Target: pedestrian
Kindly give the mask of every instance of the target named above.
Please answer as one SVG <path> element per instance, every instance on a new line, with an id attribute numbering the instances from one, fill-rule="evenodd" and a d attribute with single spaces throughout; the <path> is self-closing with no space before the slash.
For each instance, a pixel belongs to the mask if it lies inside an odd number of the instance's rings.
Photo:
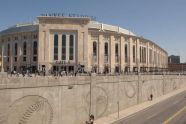
<path id="1" fill-rule="evenodd" d="M 90 117 L 90 124 L 93 124 L 94 122 L 94 115 L 91 114 Z"/>
<path id="2" fill-rule="evenodd" d="M 86 121 L 86 124 L 94 124 L 94 115 L 91 114 L 89 117 L 89 121 Z"/>
<path id="3" fill-rule="evenodd" d="M 153 94 L 150 94 L 150 99 L 152 102 L 153 98 Z"/>

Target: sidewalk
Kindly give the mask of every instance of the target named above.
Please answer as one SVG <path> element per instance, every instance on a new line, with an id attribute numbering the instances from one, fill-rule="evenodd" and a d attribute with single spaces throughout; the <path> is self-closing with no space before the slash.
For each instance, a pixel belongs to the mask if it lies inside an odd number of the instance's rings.
<path id="1" fill-rule="evenodd" d="M 152 100 L 154 101 L 147 101 L 145 102 L 131 107 L 123 110 L 121 112 L 120 110 L 119 119 L 118 117 L 118 113 L 116 113 L 100 118 L 96 120 L 95 120 L 94 124 L 110 124 L 118 120 L 131 116 L 137 112 L 147 109 L 156 104 L 169 98 L 182 92 L 186 90 L 186 87 L 185 87 L 183 88 L 182 88 L 167 94 L 156 98 L 154 99 Z"/>

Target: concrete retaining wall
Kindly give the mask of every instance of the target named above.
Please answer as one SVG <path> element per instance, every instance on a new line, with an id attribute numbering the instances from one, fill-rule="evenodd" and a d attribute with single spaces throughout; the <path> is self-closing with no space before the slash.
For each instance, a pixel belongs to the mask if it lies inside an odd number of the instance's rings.
<path id="1" fill-rule="evenodd" d="M 68 124 L 84 124 L 88 117 L 89 113 L 91 113 L 96 117 L 94 118 L 99 118 L 137 104 L 148 100 L 151 93 L 155 97 L 157 97 L 175 90 L 180 88 L 186 86 L 186 77 L 177 75 L 145 75 L 129 75 L 127 76 L 94 76 L 90 77 L 86 76 L 70 77 L 62 77 L 58 78 L 50 77 L 24 77 L 1 77 L 0 84 L 0 124 Z"/>

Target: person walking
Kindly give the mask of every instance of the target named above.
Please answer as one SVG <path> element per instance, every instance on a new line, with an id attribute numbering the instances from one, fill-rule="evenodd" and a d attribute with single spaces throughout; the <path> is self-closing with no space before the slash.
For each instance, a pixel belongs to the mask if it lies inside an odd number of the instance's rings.
<path id="1" fill-rule="evenodd" d="M 153 94 L 150 94 L 150 99 L 152 102 L 153 98 Z"/>

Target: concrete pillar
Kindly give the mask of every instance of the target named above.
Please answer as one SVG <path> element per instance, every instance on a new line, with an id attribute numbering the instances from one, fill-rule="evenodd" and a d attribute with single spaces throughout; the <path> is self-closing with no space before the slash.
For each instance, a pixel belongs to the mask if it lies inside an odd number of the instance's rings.
<path id="1" fill-rule="evenodd" d="M 85 67 L 86 70 L 88 70 L 88 66 L 87 68 L 88 62 L 88 53 L 89 49 L 87 49 L 88 47 L 88 41 L 87 43 L 88 39 L 88 27 L 84 28 L 84 30 L 85 31 L 81 32 L 82 40 L 81 42 L 83 43 L 83 54 L 84 58 L 83 56 L 83 61 L 86 66 Z M 78 42 L 79 42 L 79 38 L 76 36 L 78 35 L 74 36 L 77 37 L 74 39 L 78 39 L 78 41 L 75 41 L 75 45 L 76 47 Z M 77 56 L 76 52 L 75 54 L 74 52 L 75 56 Z"/>
<path id="2" fill-rule="evenodd" d="M 130 68 L 130 71 L 133 71 L 133 40 L 131 36 L 129 39 L 129 59 L 130 63 L 129 61 Z"/>
<path id="3" fill-rule="evenodd" d="M 125 37 L 121 36 L 120 47 L 120 60 L 121 70 L 125 71 L 124 70 L 124 64 L 125 62 L 124 63 L 125 53 L 124 55 L 125 48 L 124 50 L 125 47 L 124 38 Z"/>
<path id="4" fill-rule="evenodd" d="M 32 38 L 29 38 L 27 34 L 27 39 L 25 41 L 27 41 L 27 46 L 28 44 L 27 49 L 28 47 L 27 54 L 28 58 L 27 56 L 27 62 L 29 65 L 30 67 L 32 62 L 33 56 L 33 46 L 32 42 L 33 44 Z M 24 42 L 24 40 L 22 41 Z"/>
<path id="5" fill-rule="evenodd" d="M 22 67 L 21 63 L 23 60 L 23 51 L 22 53 L 23 47 L 23 43 L 18 41 L 16 41 L 18 45 L 17 56 L 17 70 L 19 71 L 21 65 Z M 25 58 L 28 59 L 32 58 L 32 56 L 31 56 L 29 57 Z M 27 52 L 28 50 L 29 52 L 28 48 L 29 48 L 31 47 L 27 47 Z M 27 43 L 27 42 L 26 41 L 26 43 Z M 32 43 L 32 42 L 31 41 L 31 43 Z"/>
<path id="6" fill-rule="evenodd" d="M 58 60 L 62 60 L 62 34 L 58 34 Z"/>
<path id="7" fill-rule="evenodd" d="M 118 60 L 119 58 L 118 65 L 120 70 L 119 70 L 121 73 L 121 51 L 120 53 L 121 49 L 121 37 L 119 37 L 118 40 Z"/>
<path id="8" fill-rule="evenodd" d="M 115 71 L 115 42 L 113 34 L 111 37 L 110 44 L 109 43 L 110 51 L 109 49 L 110 53 L 110 67 L 111 71 L 110 69 L 111 73 L 114 73 Z"/>
<path id="9" fill-rule="evenodd" d="M 89 50 L 87 50 L 88 54 L 88 71 L 91 71 L 93 62 L 93 45 L 91 44 L 93 44 L 91 40 L 91 36 L 92 35 L 88 34 L 88 43 L 87 43 L 88 45 L 87 49 Z"/>
<path id="10" fill-rule="evenodd" d="M 77 54 L 77 58 L 78 64 L 80 63 L 81 64 L 85 64 L 83 63 L 84 53 L 83 55 L 84 49 L 84 43 L 83 45 L 84 42 L 83 41 L 84 39 L 82 35 L 82 32 L 78 31 L 77 36 L 78 41 L 76 45 L 77 45 L 77 51 L 76 49 Z M 67 41 L 69 40 L 67 39 L 66 39 Z M 92 45 L 92 44 L 91 43 L 91 45 Z M 92 49 L 91 48 L 91 50 L 92 50 Z"/>
<path id="11" fill-rule="evenodd" d="M 146 62 L 148 69 L 147 71 L 149 71 L 150 64 L 149 63 L 149 42 L 147 42 L 146 57 Z"/>
<path id="12" fill-rule="evenodd" d="M 1 47 L 2 45 L 1 51 L 2 49 L 1 54 L 1 72 L 4 72 L 4 45 L 2 41 L 1 43 Z"/>
<path id="13" fill-rule="evenodd" d="M 38 63 L 42 63 L 41 64 L 44 62 L 53 62 L 54 56 L 53 58 L 54 52 L 53 54 L 54 47 L 53 49 L 54 45 L 53 47 L 54 43 L 53 44 L 54 40 L 54 35 L 53 33 L 49 33 L 49 31 L 47 30 L 42 31 L 42 29 L 39 33 L 38 46 Z"/>
<path id="14" fill-rule="evenodd" d="M 52 42 L 52 40 L 50 40 L 50 42 L 46 42 L 47 37 L 46 39 L 47 34 L 46 36 L 46 31 L 42 31 L 44 32 L 41 32 L 39 36 L 41 37 L 39 37 L 38 46 L 38 54 L 39 58 L 38 56 L 38 62 L 46 61 L 46 54 L 45 56 L 46 52 L 45 54 L 46 50 L 47 49 L 48 49 L 47 53 L 48 57 L 47 55 L 48 60 L 50 59 L 48 58 L 52 52 L 53 51 L 49 49 L 51 48 L 44 46 L 46 45 L 50 46 L 47 44 L 51 44 L 49 43 Z M 52 37 L 52 36 L 51 34 L 51 39 L 54 39 Z M 42 52 L 43 51 L 45 52 Z"/>
<path id="15" fill-rule="evenodd" d="M 45 65 L 46 67 L 46 74 L 48 74 L 48 70 L 52 69 L 52 64 L 49 64 L 55 61 L 54 60 L 54 33 L 51 33 L 47 30 L 42 31 L 42 29 L 39 33 L 38 46 L 38 69 L 42 70 L 41 69 L 42 65 Z M 59 42 L 59 37 L 60 37 L 58 34 L 58 45 L 60 41 Z M 59 51 L 59 48 L 58 49 Z"/>
<path id="16" fill-rule="evenodd" d="M 69 45 L 70 35 L 68 34 L 66 34 L 66 60 L 68 63 L 69 59 Z"/>
<path id="17" fill-rule="evenodd" d="M 99 72 L 103 72 L 104 68 L 104 45 L 103 38 L 103 34 L 99 34 L 98 48 L 98 68 Z"/>
<path id="18" fill-rule="evenodd" d="M 137 52 L 136 57 L 137 58 L 136 61 L 137 66 L 138 70 L 139 73 L 140 69 L 140 42 L 138 38 L 137 40 L 137 44 L 136 48 Z"/>
<path id="19" fill-rule="evenodd" d="M 74 47 L 73 54 L 73 59 L 75 63 L 76 61 L 76 51 L 75 53 L 76 49 L 76 36 L 77 35 L 73 34 L 73 49 Z M 83 39 L 84 41 L 84 36 Z M 87 64 L 86 63 L 86 65 L 87 65 Z"/>
<path id="20" fill-rule="evenodd" d="M 154 56 L 155 58 L 154 53 L 154 45 L 152 45 L 152 64 L 151 62 L 152 66 L 153 68 L 154 66 L 155 61 Z"/>
<path id="21" fill-rule="evenodd" d="M 10 42 L 10 59 L 9 57 L 10 60 L 9 61 L 10 65 L 9 63 L 10 67 L 10 71 L 14 70 L 13 69 L 13 62 L 14 58 L 13 49 L 13 42 Z M 22 39 L 22 38 L 23 37 L 19 38 Z"/>

